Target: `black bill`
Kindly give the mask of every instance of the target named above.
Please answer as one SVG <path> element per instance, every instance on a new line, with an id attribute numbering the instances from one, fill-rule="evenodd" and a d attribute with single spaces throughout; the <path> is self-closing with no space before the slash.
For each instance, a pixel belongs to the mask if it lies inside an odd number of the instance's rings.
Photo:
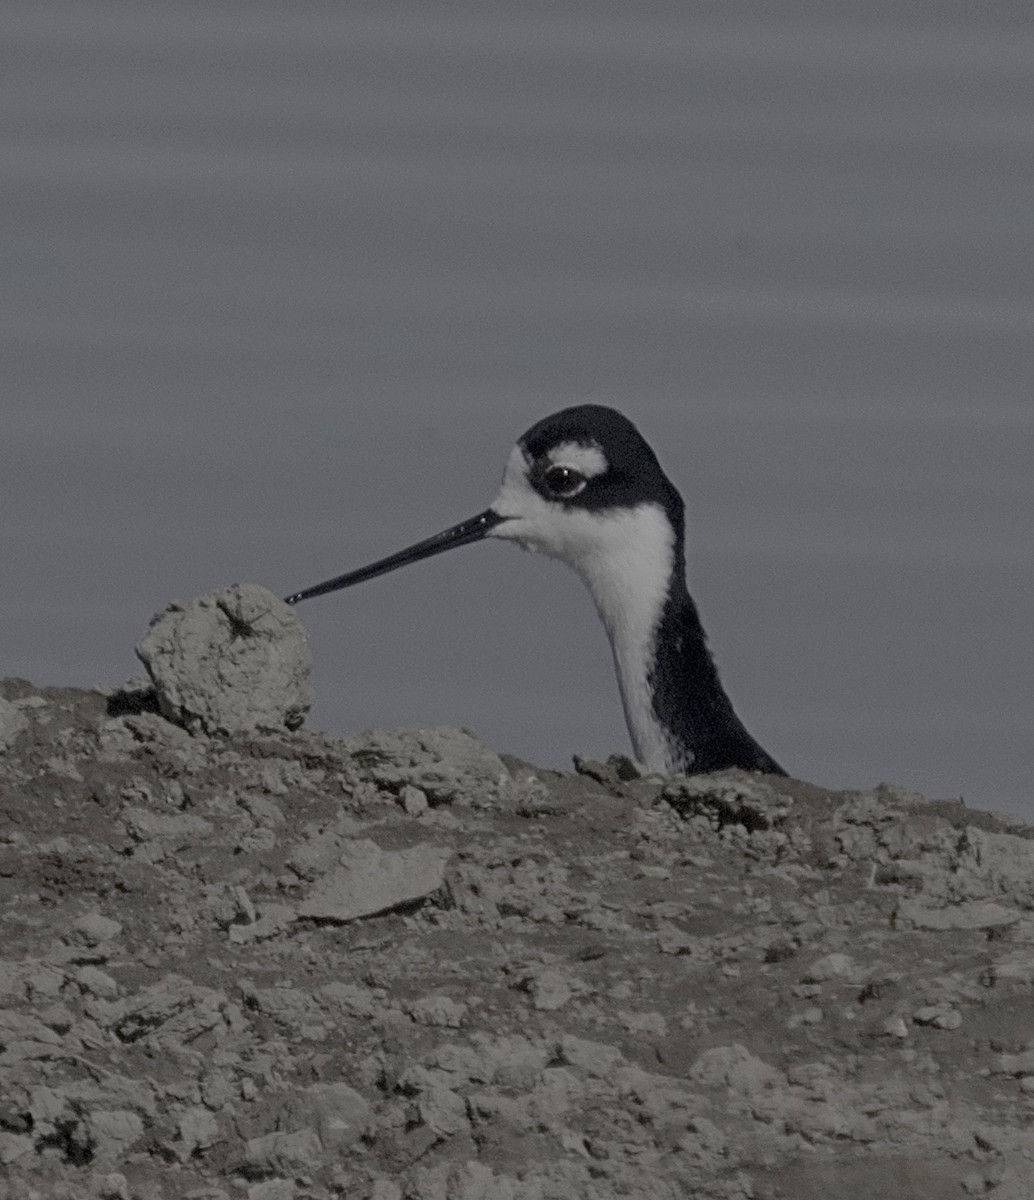
<path id="1" fill-rule="evenodd" d="M 462 546 L 482 539 L 495 526 L 505 519 L 490 508 L 475 516 L 416 544 L 367 566 L 331 579 L 286 597 L 286 603 L 292 604 L 366 581 L 405 565 L 433 556 L 452 548 Z"/>

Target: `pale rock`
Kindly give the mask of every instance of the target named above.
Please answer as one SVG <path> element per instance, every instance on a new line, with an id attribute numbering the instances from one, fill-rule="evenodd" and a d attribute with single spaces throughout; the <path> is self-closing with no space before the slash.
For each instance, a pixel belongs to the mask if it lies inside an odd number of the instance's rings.
<path id="1" fill-rule="evenodd" d="M 898 906 L 894 916 L 895 927 L 938 931 L 1004 928 L 1020 920 L 1020 914 L 1017 910 L 1004 907 L 991 901 L 977 900 L 964 902 L 946 907 L 932 907 L 920 900 L 903 900 Z"/>
<path id="2" fill-rule="evenodd" d="M 155 617 L 136 649 L 154 684 L 160 710 L 166 719 L 193 732 L 236 734 L 295 729 L 301 725 L 311 703 L 309 679 L 311 656 L 307 636 L 293 609 L 266 589 L 254 584 L 237 584 L 215 590 L 189 604 L 174 603 Z"/>
<path id="3" fill-rule="evenodd" d="M 118 921 L 104 916 L 97 912 L 90 912 L 79 918 L 73 925 L 73 931 L 84 944 L 92 946 L 97 945 L 116 939 L 121 933 L 123 927 Z"/>
<path id="4" fill-rule="evenodd" d="M 0 697 L 0 754 L 12 746 L 17 738 L 29 725 L 28 719 L 24 714 L 15 704 Z"/>
<path id="5" fill-rule="evenodd" d="M 337 866 L 315 884 L 309 896 L 296 907 L 299 917 L 344 922 L 386 911 L 424 898 L 442 886 L 451 850 L 427 842 L 402 850 L 383 850 L 372 840 L 359 839 L 346 846 Z"/>
<path id="6" fill-rule="evenodd" d="M 566 1034 L 560 1041 L 559 1050 L 562 1061 L 570 1066 L 584 1070 L 588 1075 L 599 1078 L 606 1078 L 620 1065 L 624 1063 L 624 1056 L 618 1047 Z"/>

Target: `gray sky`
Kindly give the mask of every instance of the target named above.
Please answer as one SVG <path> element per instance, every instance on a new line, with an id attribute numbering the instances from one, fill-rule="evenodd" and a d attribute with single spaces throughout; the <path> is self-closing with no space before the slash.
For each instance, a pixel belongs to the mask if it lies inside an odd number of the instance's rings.
<path id="1" fill-rule="evenodd" d="M 45 683 L 115 682 L 138 671 L 131 648 L 156 609 L 239 579 L 285 593 L 366 562 L 474 513 L 491 501 L 512 439 L 548 411 L 587 399 L 617 405 L 638 423 L 688 502 L 691 582 L 725 682 L 749 730 L 794 773 L 821 783 L 866 788 L 882 780 L 1032 816 L 1034 509 L 1034 40 L 1026 7 L 934 3 L 870 6 L 849 18 L 823 4 L 489 6 L 61 3 L 6 0 L 0 15 L 3 203 L 0 586 L 4 671 Z M 628 747 L 605 639 L 578 581 L 560 566 L 488 544 L 460 551 L 302 608 L 317 660 L 314 723 L 329 729 L 453 722 L 472 726 L 491 746 L 552 765 Z"/>

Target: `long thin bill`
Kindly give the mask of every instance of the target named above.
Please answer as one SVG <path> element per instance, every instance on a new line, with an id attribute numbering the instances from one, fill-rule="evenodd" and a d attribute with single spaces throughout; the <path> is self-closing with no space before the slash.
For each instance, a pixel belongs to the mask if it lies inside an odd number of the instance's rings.
<path id="1" fill-rule="evenodd" d="M 505 519 L 490 508 L 479 514 L 416 544 L 360 569 L 339 576 L 286 597 L 286 603 L 292 604 L 357 584 L 394 570 L 403 566 L 482 539 L 496 525 Z"/>

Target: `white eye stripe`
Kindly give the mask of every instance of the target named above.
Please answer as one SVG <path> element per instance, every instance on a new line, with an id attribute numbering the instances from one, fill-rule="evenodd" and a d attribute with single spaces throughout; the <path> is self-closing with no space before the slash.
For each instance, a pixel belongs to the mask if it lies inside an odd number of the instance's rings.
<path id="1" fill-rule="evenodd" d="M 587 479 L 592 479 L 602 475 L 607 471 L 609 464 L 601 449 L 595 445 L 584 445 L 573 442 L 564 442 L 550 449 L 547 453 L 547 460 L 551 466 L 562 466 L 576 471 Z"/>

